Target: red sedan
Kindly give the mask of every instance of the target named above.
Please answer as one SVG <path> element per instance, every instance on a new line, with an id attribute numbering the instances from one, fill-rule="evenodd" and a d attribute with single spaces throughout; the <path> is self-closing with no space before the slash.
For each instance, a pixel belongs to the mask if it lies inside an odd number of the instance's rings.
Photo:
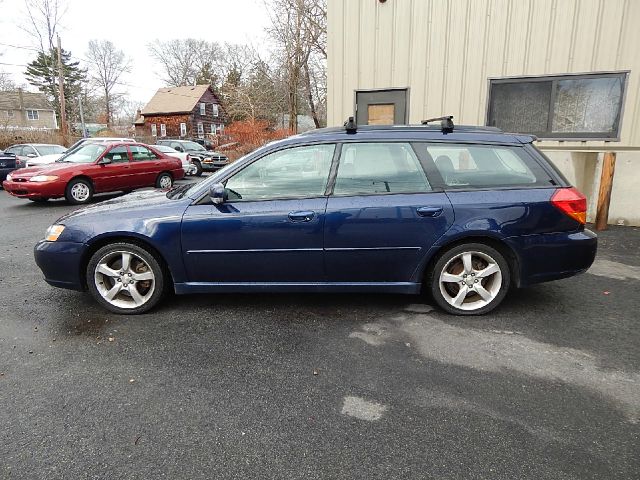
<path id="1" fill-rule="evenodd" d="M 146 145 L 135 143 L 113 142 L 115 143 L 88 143 L 66 154 L 53 164 L 21 169 L 12 172 L 3 183 L 4 190 L 14 196 L 35 201 L 45 201 L 51 198 L 65 197 L 71 204 L 83 204 L 88 202 L 95 193 L 119 191 L 130 191 L 137 188 L 153 186 L 160 188 L 170 188 L 174 181 L 185 176 L 180 160 L 166 155 Z"/>

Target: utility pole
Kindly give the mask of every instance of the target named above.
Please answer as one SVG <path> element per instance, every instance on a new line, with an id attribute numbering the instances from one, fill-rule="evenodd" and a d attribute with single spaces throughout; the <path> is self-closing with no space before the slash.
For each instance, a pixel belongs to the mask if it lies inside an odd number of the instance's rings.
<path id="1" fill-rule="evenodd" d="M 78 98 L 79 107 L 80 119 L 81 120 L 82 136 L 83 138 L 86 137 L 86 127 L 84 119 L 83 107 L 82 102 L 82 98 L 80 95 Z"/>
<path id="2" fill-rule="evenodd" d="M 67 142 L 68 128 L 66 116 L 66 110 L 64 90 L 64 79 L 62 57 L 61 40 L 58 35 L 57 40 L 58 70 L 59 70 L 58 82 L 59 80 L 60 115 L 62 135 L 65 143 Z"/>

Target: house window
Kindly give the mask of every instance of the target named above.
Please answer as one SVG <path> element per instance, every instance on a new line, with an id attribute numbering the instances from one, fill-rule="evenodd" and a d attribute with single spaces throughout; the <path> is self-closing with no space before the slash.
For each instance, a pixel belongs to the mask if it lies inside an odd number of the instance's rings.
<path id="1" fill-rule="evenodd" d="M 157 125 L 155 124 L 151 124 L 151 135 L 155 137 L 157 137 Z"/>
<path id="2" fill-rule="evenodd" d="M 161 137 L 166 137 L 166 125 L 164 124 L 160 124 L 160 133 Z"/>
<path id="3" fill-rule="evenodd" d="M 36 110 L 27 110 L 27 116 L 28 120 L 39 120 L 39 112 Z"/>
<path id="4" fill-rule="evenodd" d="M 204 103 L 200 103 L 200 115 L 202 116 L 206 115 L 206 104 Z"/>
<path id="5" fill-rule="evenodd" d="M 212 105 L 213 111 L 213 117 L 218 117 L 219 115 L 219 106 L 218 104 L 214 104 Z"/>
<path id="6" fill-rule="evenodd" d="M 186 123 L 180 123 L 180 136 L 183 137 L 187 135 L 187 128 Z"/>
<path id="7" fill-rule="evenodd" d="M 216 134 L 216 126 L 215 124 L 211 124 L 210 127 L 210 133 L 212 134 Z"/>
<path id="8" fill-rule="evenodd" d="M 534 134 L 543 139 L 574 139 L 578 140 L 601 139 L 615 139 L 619 138 L 622 105 L 628 72 L 615 73 L 535 77 L 490 80 L 489 105 L 486 124 L 495 126 L 505 131 Z"/>
<path id="9" fill-rule="evenodd" d="M 204 136 L 204 129 L 203 124 L 202 122 L 198 122 L 197 125 L 197 130 L 199 138 L 203 138 Z"/>

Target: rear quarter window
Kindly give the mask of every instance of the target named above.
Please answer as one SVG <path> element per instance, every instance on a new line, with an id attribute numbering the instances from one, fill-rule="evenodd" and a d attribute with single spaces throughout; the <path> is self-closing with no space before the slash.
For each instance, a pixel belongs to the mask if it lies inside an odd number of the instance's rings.
<path id="1" fill-rule="evenodd" d="M 424 156 L 431 161 L 442 178 L 445 187 L 461 189 L 470 188 L 495 188 L 547 187 L 555 184 L 551 177 L 523 147 L 494 145 L 480 145 L 437 143 L 432 144 L 422 143 L 416 146 Z"/>

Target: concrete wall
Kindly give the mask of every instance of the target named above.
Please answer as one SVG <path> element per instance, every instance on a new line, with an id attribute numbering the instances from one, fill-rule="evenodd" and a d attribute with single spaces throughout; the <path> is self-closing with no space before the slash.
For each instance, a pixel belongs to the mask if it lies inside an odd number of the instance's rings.
<path id="1" fill-rule="evenodd" d="M 339 125 L 354 112 L 354 92 L 358 89 L 391 88 L 409 88 L 409 122 L 418 123 L 421 119 L 447 114 L 454 115 L 456 123 L 484 125 L 487 111 L 488 82 L 490 78 L 613 71 L 630 71 L 627 82 L 619 142 L 592 141 L 577 142 L 542 141 L 538 143 L 570 178 L 594 200 L 598 190 L 600 157 L 604 151 L 619 151 L 610 216 L 611 224 L 622 218 L 640 226 L 638 209 L 630 199 L 640 193 L 640 41 L 640 0 L 388 0 L 384 3 L 374 0 L 328 0 L 328 125 Z"/>

